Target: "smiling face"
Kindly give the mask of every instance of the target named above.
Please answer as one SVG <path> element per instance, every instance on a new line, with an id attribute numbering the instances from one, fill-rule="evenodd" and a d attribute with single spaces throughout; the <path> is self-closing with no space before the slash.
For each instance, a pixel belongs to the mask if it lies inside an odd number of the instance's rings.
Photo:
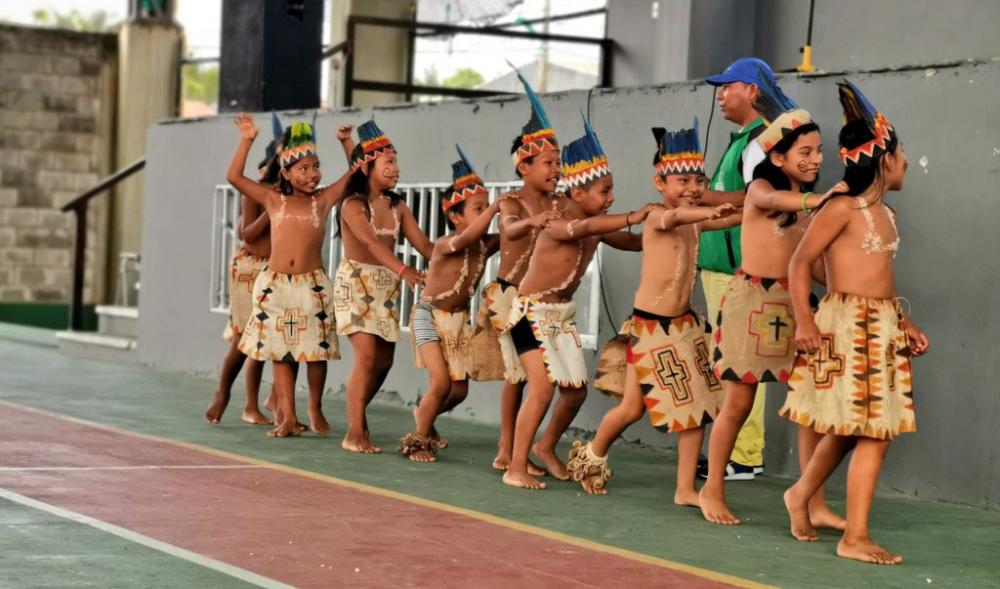
<path id="1" fill-rule="evenodd" d="M 293 190 L 300 193 L 309 194 L 314 193 L 317 189 L 322 176 L 320 169 L 320 163 L 317 157 L 311 156 L 302 159 L 296 162 L 291 166 L 281 170 L 282 177 L 292 186 Z"/>
<path id="2" fill-rule="evenodd" d="M 787 152 L 783 153 L 772 151 L 769 155 L 771 163 L 778 168 L 790 179 L 800 185 L 809 184 L 816 181 L 823 160 L 821 140 L 821 135 L 817 130 L 802 134 L 798 137 Z"/>
<path id="3" fill-rule="evenodd" d="M 458 231 L 462 231 L 480 216 L 489 206 L 488 195 L 480 193 L 472 196 L 450 210 L 447 215 L 452 227 Z"/>
<path id="4" fill-rule="evenodd" d="M 573 187 L 570 191 L 570 195 L 573 201 L 577 202 L 588 217 L 606 213 L 614 202 L 613 187 L 613 177 L 608 175 L 580 187 Z"/>
<path id="5" fill-rule="evenodd" d="M 672 174 L 664 176 L 656 174 L 653 178 L 653 186 L 663 196 L 664 204 L 673 208 L 686 205 L 691 206 L 700 206 L 703 194 L 707 188 L 708 180 L 704 174 Z"/>
<path id="6" fill-rule="evenodd" d="M 392 189 L 397 185 L 400 173 L 396 151 L 392 149 L 388 149 L 382 156 L 376 158 L 370 167 L 369 176 L 372 188 L 380 193 Z"/>
<path id="7" fill-rule="evenodd" d="M 553 193 L 556 189 L 561 171 L 560 152 L 553 150 L 547 150 L 527 160 L 518 164 L 517 168 L 526 185 L 544 193 Z"/>

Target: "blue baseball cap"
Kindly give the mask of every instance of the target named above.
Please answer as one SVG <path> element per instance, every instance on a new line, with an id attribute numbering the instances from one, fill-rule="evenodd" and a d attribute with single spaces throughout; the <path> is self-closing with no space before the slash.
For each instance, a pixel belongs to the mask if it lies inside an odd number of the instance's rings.
<path id="1" fill-rule="evenodd" d="M 707 77 L 706 82 L 713 85 L 718 86 L 734 82 L 738 82 L 761 85 L 762 81 L 760 77 L 762 71 L 769 82 L 776 85 L 776 79 L 770 66 L 761 59 L 750 57 L 738 59 L 728 66 L 722 74 Z"/>

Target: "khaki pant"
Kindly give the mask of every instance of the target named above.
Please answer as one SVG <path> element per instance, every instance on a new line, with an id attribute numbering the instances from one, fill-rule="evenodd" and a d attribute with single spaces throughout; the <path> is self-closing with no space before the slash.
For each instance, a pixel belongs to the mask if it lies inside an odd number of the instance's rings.
<path id="1" fill-rule="evenodd" d="M 758 466 L 763 464 L 764 435 L 764 410 L 766 386 L 760 383 L 757 388 L 754 402 L 750 414 L 739 433 L 730 460 L 748 466 Z M 718 316 L 721 300 L 734 276 L 707 270 L 701 270 L 700 274 L 707 305 L 707 317 L 714 330 L 718 328 Z"/>

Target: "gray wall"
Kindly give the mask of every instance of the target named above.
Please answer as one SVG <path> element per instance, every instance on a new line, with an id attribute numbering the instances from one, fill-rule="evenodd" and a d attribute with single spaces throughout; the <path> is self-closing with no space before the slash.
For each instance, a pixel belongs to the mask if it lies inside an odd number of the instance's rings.
<path id="1" fill-rule="evenodd" d="M 919 431 L 895 442 L 882 479 L 882 489 L 978 505 L 1000 504 L 1000 397 L 993 371 L 1000 363 L 995 337 L 1000 330 L 993 300 L 1000 285 L 997 179 L 1000 168 L 1000 120 L 995 97 L 1000 89 L 1000 61 L 928 71 L 921 70 L 852 76 L 897 127 L 912 163 L 905 190 L 888 199 L 897 209 L 903 244 L 898 259 L 898 290 L 912 301 L 914 316 L 932 338 L 932 354 L 916 363 L 915 376 Z M 208 312 L 211 188 L 222 180 L 237 137 L 231 120 L 216 118 L 199 121 L 169 122 L 152 127 L 148 136 L 139 353 L 143 362 L 168 370 L 215 374 L 226 347 L 220 338 L 225 318 Z M 374 116 L 399 148 L 404 182 L 449 180 L 454 141 L 459 141 L 486 180 L 510 180 L 509 140 L 529 115 L 524 99 L 495 99 L 377 109 Z M 590 114 L 616 172 L 616 209 L 625 210 L 658 197 L 651 187 L 652 126 L 685 127 L 697 115 L 705 128 L 711 106 L 711 89 L 702 84 L 678 83 L 665 86 L 594 91 Z M 841 115 L 833 78 L 781 79 L 788 92 L 811 111 L 826 132 L 823 188 L 841 176 L 835 146 Z M 639 255 L 612 251 L 605 257 L 604 280 L 613 317 L 602 319 L 601 341 L 607 340 L 630 309 L 639 266 Z M 784 396 L 776 386 L 769 398 L 767 464 L 771 472 L 796 472 L 788 444 L 795 434 L 775 413 Z M 342 155 L 333 137 L 337 124 L 367 120 L 372 111 L 323 113 L 318 120 L 319 145 L 329 180 L 343 171 Z M 586 91 L 545 96 L 546 108 L 564 142 L 581 135 L 578 110 L 588 108 Z M 386 388 L 404 402 L 414 401 L 426 377 L 413 367 L 409 345 L 400 345 Z M 457 413 L 488 422 L 497 422 L 498 383 L 474 384 L 469 400 Z M 611 402 L 594 392 L 573 425 L 593 431 Z M 673 445 L 673 437 L 656 433 L 644 421 L 627 432 L 626 438 L 662 446 Z M 717 160 L 732 126 L 716 116 L 708 148 L 710 164 Z M 353 358 L 345 338 L 344 360 L 330 364 L 328 386 L 340 391 Z M 257 116 L 258 127 L 268 129 L 268 115 Z M 402 432 L 375 432 L 383 441 Z M 249 159 L 259 158 L 262 144 Z M 704 308 L 699 294 L 694 306 Z"/>
<path id="2" fill-rule="evenodd" d="M 700 78 L 723 70 L 734 58 L 753 54 L 768 61 L 776 71 L 791 71 L 801 62 L 800 47 L 805 44 L 808 27 L 809 2 L 802 0 L 640 0 L 608 3 L 607 36 L 618 44 L 613 58 L 614 86 L 644 85 Z M 971 58 L 1000 57 L 1000 35 L 996 35 L 996 23 L 1000 21 L 1000 3 L 992 0 L 965 0 L 943 3 L 938 0 L 820 0 L 815 5 L 813 36 L 813 62 L 821 71 L 874 70 L 910 65 L 943 63 Z M 652 19 L 652 4 L 658 4 L 658 18 Z"/>

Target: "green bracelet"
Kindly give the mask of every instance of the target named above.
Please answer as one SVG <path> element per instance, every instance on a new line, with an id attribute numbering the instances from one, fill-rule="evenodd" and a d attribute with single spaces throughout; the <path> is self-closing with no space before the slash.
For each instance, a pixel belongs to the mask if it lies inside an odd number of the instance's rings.
<path id="1" fill-rule="evenodd" d="M 810 196 L 815 194 L 811 192 L 807 192 L 802 194 L 802 209 L 804 213 L 809 214 L 811 210 L 807 207 L 806 203 L 806 199 Z"/>

